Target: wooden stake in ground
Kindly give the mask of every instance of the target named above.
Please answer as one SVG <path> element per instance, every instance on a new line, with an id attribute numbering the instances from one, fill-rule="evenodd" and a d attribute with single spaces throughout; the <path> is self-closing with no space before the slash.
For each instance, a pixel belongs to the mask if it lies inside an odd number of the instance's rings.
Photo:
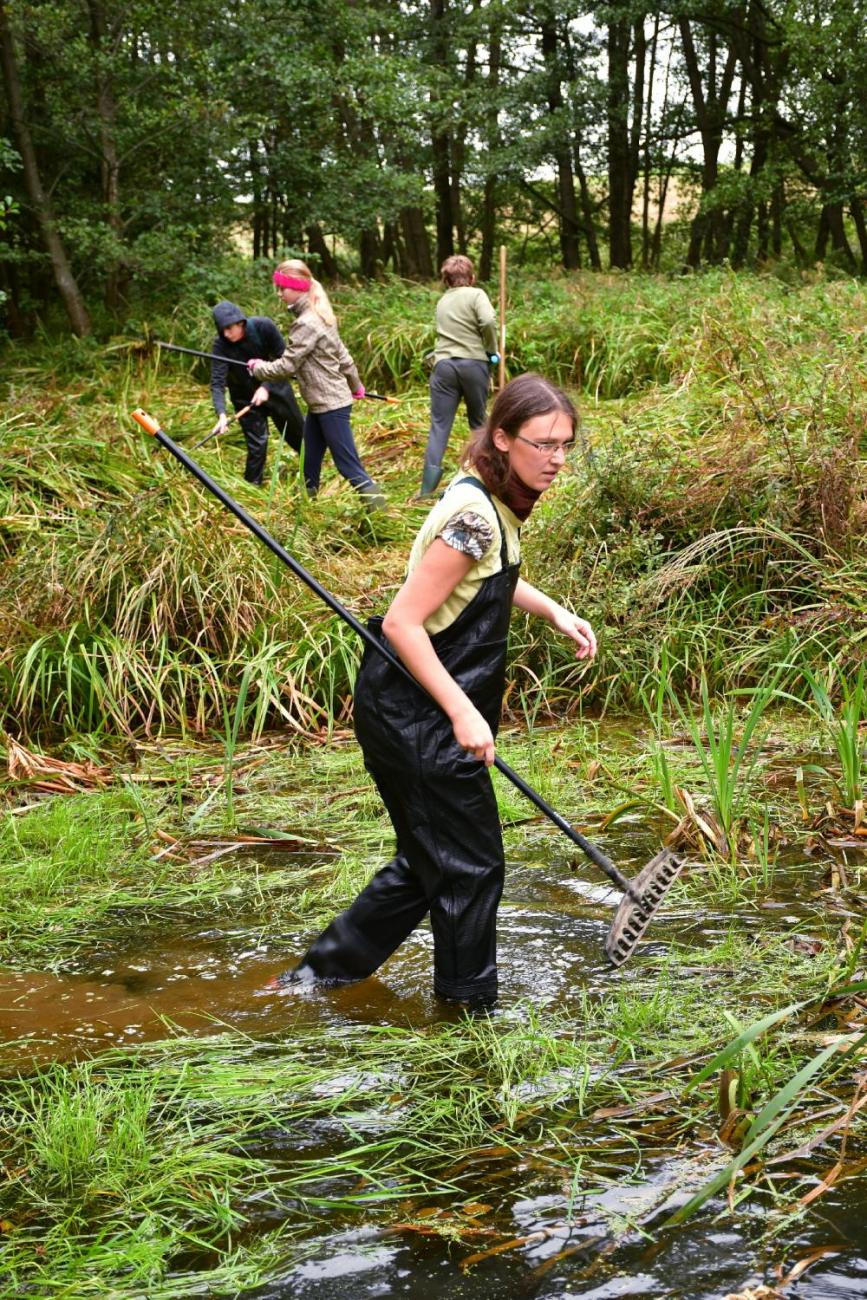
<path id="1" fill-rule="evenodd" d="M 506 247 L 501 244 L 499 252 L 499 333 L 498 345 L 499 357 L 498 380 L 498 389 L 502 389 L 506 382 L 505 359 L 506 330 L 505 323 L 506 297 Z"/>

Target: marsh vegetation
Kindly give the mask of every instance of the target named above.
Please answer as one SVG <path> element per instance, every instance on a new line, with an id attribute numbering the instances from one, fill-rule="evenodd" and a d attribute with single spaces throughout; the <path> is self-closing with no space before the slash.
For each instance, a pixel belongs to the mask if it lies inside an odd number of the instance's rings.
<path id="1" fill-rule="evenodd" d="M 332 1262 L 396 1287 L 407 1268 L 428 1294 L 561 1294 L 628 1276 L 647 1295 L 675 1288 L 689 1249 L 698 1296 L 799 1282 L 804 1296 L 863 1284 L 867 975 L 864 953 L 864 483 L 859 439 L 867 416 L 866 292 L 849 280 L 787 283 L 714 274 L 699 280 L 558 280 L 515 288 L 509 338 L 515 369 L 535 366 L 576 388 L 584 415 L 582 452 L 526 533 L 528 571 L 556 575 L 561 592 L 602 630 L 598 665 L 583 671 L 531 623 L 515 620 L 503 756 L 630 872 L 669 838 L 690 863 L 634 959 L 612 975 L 600 948 L 615 897 L 510 787 L 498 786 L 510 867 L 500 935 L 504 990 L 498 1014 L 478 1020 L 439 1011 L 428 994 L 429 938 L 422 930 L 374 981 L 333 994 L 286 998 L 261 991 L 389 851 L 390 830 L 349 735 L 350 692 L 359 652 L 352 636 L 130 426 L 129 409 L 145 405 L 180 442 L 194 442 L 210 425 L 202 372 L 127 338 L 50 353 L 8 351 L 0 446 L 0 692 L 8 772 L 0 847 L 3 1071 L 0 1296 L 330 1295 Z M 389 486 L 390 508 L 369 517 L 336 479 L 311 503 L 273 447 L 266 489 L 246 486 L 232 435 L 203 447 L 200 460 L 360 617 L 382 609 L 401 577 L 402 558 L 422 512 L 410 499 L 427 430 L 420 366 L 430 305 L 416 288 L 388 284 L 342 293 L 341 324 L 370 384 L 401 395 L 400 407 L 363 406 L 356 421 L 367 465 Z M 197 343 L 185 304 L 158 332 Z"/>

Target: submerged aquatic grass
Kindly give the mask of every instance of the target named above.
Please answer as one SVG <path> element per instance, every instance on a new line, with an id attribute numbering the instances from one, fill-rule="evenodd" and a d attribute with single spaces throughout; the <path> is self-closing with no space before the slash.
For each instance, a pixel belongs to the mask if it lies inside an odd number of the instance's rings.
<path id="1" fill-rule="evenodd" d="M 284 1271 L 329 1224 L 366 1224 L 381 1232 L 413 1220 L 417 1211 L 445 1215 L 444 1233 L 471 1250 L 477 1218 L 461 1219 L 461 1206 L 479 1203 L 486 1173 L 559 1196 L 563 1209 L 628 1175 L 634 1182 L 645 1158 L 675 1138 L 685 1143 L 697 1124 L 712 1125 L 717 1073 L 760 1047 L 760 1068 L 752 1071 L 743 1099 L 754 1115 L 755 1134 L 785 1142 L 810 1109 L 813 1081 L 834 1056 L 834 1046 L 817 1054 L 804 1011 L 856 1008 L 859 983 L 841 983 L 825 960 L 818 994 L 811 964 L 777 944 L 761 950 L 740 945 L 737 983 L 728 999 L 746 1024 L 757 998 L 774 1009 L 731 1041 L 729 1014 L 681 974 L 687 954 L 669 954 L 662 988 L 645 974 L 611 998 L 586 994 L 574 1013 L 517 1006 L 507 1013 L 422 1026 L 305 1024 L 286 1003 L 287 1030 L 264 1038 L 225 1031 L 207 1039 L 179 1037 L 6 1081 L 0 1117 L 16 1174 L 0 1194 L 4 1219 L 15 1227 L 0 1239 L 3 1296 L 36 1283 L 61 1293 L 84 1279 L 118 1297 L 170 1294 L 169 1287 L 234 1285 L 238 1295 L 262 1277 L 263 1260 Z M 840 1056 L 823 1078 L 823 1097 L 847 1097 L 858 1063 Z M 708 978 L 735 957 L 730 945 L 705 953 Z M 488 1205 L 481 1210 L 490 1241 L 503 1240 L 505 1227 Z M 726 1183 L 718 1178 L 689 1202 L 693 1210 Z M 803 989 L 802 1008 L 785 999 Z M 36 1245 L 57 1245 L 50 1256 Z"/>

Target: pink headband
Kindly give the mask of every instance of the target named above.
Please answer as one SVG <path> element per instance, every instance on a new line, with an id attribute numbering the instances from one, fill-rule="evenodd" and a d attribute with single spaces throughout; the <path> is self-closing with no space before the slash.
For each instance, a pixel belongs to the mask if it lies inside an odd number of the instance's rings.
<path id="1" fill-rule="evenodd" d="M 273 281 L 276 286 L 283 287 L 305 293 L 310 291 L 312 281 L 303 279 L 283 273 L 276 269 L 273 274 Z"/>

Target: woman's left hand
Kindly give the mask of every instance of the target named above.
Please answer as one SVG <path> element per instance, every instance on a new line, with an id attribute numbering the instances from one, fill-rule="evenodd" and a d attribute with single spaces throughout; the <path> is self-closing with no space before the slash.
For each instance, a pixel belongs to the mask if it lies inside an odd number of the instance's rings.
<path id="1" fill-rule="evenodd" d="M 563 606 L 556 605 L 550 621 L 557 630 L 572 639 L 576 644 L 576 657 L 580 659 L 592 659 L 597 653 L 597 644 L 595 634 L 590 623 L 567 610 Z"/>

